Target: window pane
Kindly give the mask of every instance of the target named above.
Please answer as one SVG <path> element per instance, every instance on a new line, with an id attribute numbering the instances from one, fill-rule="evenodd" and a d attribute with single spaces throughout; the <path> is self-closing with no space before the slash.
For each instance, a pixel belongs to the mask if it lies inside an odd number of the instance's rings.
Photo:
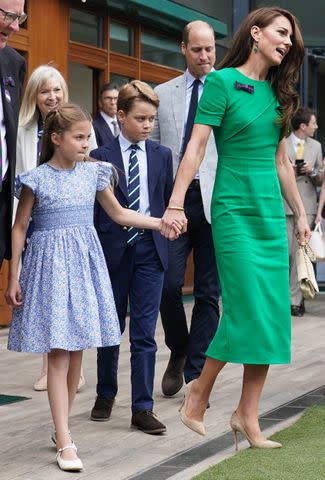
<path id="1" fill-rule="evenodd" d="M 78 10 L 74 9 L 70 9 L 70 40 L 95 46 L 103 49 L 103 25 L 102 18 L 95 15 Z"/>
<path id="2" fill-rule="evenodd" d="M 124 54 L 130 56 L 134 56 L 135 52 L 134 43 L 134 29 L 128 26 L 117 22 L 111 21 L 110 24 L 110 50 L 116 52 Z"/>
<path id="3" fill-rule="evenodd" d="M 122 75 L 121 75 L 113 73 L 110 73 L 110 83 L 112 83 L 118 85 L 119 87 L 131 81 L 133 79 Z"/>
<path id="4" fill-rule="evenodd" d="M 177 69 L 184 70 L 185 66 L 184 58 L 180 51 L 180 45 L 178 41 L 173 39 L 169 39 L 159 34 L 142 31 L 141 38 L 141 55 L 142 59 Z"/>
<path id="5" fill-rule="evenodd" d="M 70 61 L 69 66 L 69 80 L 68 84 L 69 90 L 69 97 L 71 101 L 87 109 L 88 113 L 92 114 L 93 106 L 93 70 L 83 65 L 78 64 Z"/>

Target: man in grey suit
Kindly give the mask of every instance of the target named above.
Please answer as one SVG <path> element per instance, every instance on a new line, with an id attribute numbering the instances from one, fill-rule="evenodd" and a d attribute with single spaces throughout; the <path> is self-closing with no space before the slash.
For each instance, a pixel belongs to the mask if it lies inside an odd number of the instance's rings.
<path id="1" fill-rule="evenodd" d="M 187 383 L 199 376 L 205 359 L 205 352 L 217 329 L 219 318 L 218 302 L 219 292 L 219 284 L 215 261 L 210 221 L 210 205 L 217 163 L 217 153 L 213 136 L 209 140 L 204 159 L 196 176 L 190 185 L 185 198 L 185 213 L 188 220 L 188 228 L 186 233 L 180 236 L 178 240 L 169 243 L 169 260 L 168 269 L 166 273 L 160 309 L 166 344 L 171 352 L 169 362 L 162 381 L 162 391 L 165 396 L 174 396 L 183 386 L 183 372 Z M 184 27 L 181 49 L 186 61 L 187 67 L 185 73 L 174 79 L 156 87 L 160 102 L 152 139 L 171 148 L 173 155 L 173 172 L 174 178 L 190 137 L 198 101 L 202 93 L 206 76 L 213 68 L 215 61 L 215 38 L 213 28 L 203 21 L 194 21 Z M 188 329 L 182 296 L 187 258 L 193 250 L 194 268 L 194 304 L 190 328 Z"/>
<path id="2" fill-rule="evenodd" d="M 321 144 L 312 138 L 318 126 L 317 125 L 315 113 L 308 108 L 300 108 L 292 120 L 293 133 L 286 139 L 288 156 L 295 170 L 298 189 L 304 205 L 310 227 L 313 225 L 317 210 L 317 196 L 316 187 L 322 185 L 323 173 L 323 168 Z M 290 283 L 291 305 L 291 314 L 295 316 L 303 316 L 305 309 L 302 294 L 299 288 L 297 276 L 297 269 L 295 255 L 298 245 L 295 232 L 294 214 L 284 199 L 289 249 L 290 265 Z"/>

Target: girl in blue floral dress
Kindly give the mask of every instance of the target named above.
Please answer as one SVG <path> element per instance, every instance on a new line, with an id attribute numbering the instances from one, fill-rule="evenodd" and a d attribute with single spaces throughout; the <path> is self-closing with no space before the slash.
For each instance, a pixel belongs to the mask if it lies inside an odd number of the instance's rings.
<path id="1" fill-rule="evenodd" d="M 13 229 L 13 255 L 10 264 L 8 289 L 6 293 L 7 302 L 14 307 L 13 319 L 9 335 L 8 348 L 15 351 L 44 353 L 48 351 L 48 394 L 55 430 L 52 438 L 57 447 L 57 463 L 61 469 L 80 471 L 83 467 L 70 434 L 68 420 L 80 376 L 82 350 L 90 348 L 117 345 L 120 341 L 119 325 L 108 272 L 100 243 L 93 225 L 93 212 L 95 196 L 113 220 L 120 224 L 148 229 L 159 229 L 160 219 L 149 217 L 121 207 L 115 198 L 112 189 L 114 175 L 112 166 L 106 162 L 84 161 L 91 129 L 91 120 L 88 114 L 76 105 L 66 104 L 48 114 L 44 127 L 41 166 L 17 176 L 17 186 L 20 196 L 16 219 Z M 35 228 L 26 251 L 21 274 L 18 281 L 18 267 L 25 240 L 29 219 L 33 215 Z"/>

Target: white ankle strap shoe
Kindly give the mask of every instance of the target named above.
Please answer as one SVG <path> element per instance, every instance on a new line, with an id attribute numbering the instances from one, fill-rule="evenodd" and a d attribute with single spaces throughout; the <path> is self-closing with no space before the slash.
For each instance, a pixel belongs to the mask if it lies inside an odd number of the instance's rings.
<path id="1" fill-rule="evenodd" d="M 73 460 L 66 460 L 62 459 L 61 454 L 64 451 L 68 449 L 73 449 L 76 453 L 78 448 L 74 445 L 76 444 L 71 444 L 64 447 L 58 450 L 56 457 L 57 463 L 61 470 L 66 471 L 79 471 L 83 470 L 83 465 L 80 459 L 78 458 L 77 458 Z"/>

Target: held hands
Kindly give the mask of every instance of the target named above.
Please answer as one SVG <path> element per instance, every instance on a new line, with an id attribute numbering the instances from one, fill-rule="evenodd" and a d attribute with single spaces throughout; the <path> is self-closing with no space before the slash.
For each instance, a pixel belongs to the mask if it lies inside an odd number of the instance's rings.
<path id="1" fill-rule="evenodd" d="M 19 280 L 9 280 L 9 284 L 7 289 L 5 293 L 5 296 L 7 304 L 14 307 L 18 307 L 22 305 L 23 301 L 22 300 L 22 294 L 20 285 L 18 281 Z"/>
<path id="2" fill-rule="evenodd" d="M 160 233 L 168 239 L 170 240 L 174 240 L 178 238 L 180 234 L 187 232 L 187 220 L 183 208 L 179 207 L 167 207 L 167 208 L 161 220 L 160 229 Z"/>
<path id="3" fill-rule="evenodd" d="M 298 217 L 296 224 L 297 230 L 297 238 L 299 245 L 303 245 L 307 244 L 311 236 L 311 233 L 307 219 L 305 215 Z"/>

